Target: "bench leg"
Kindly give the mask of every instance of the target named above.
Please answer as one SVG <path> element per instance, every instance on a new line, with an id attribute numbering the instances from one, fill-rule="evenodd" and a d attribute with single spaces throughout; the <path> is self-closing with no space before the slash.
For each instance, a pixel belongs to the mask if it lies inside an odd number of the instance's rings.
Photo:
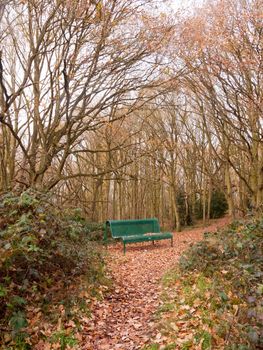
<path id="1" fill-rule="evenodd" d="M 153 245 L 155 244 L 155 241 L 152 241 Z"/>
<path id="2" fill-rule="evenodd" d="M 126 244 L 124 242 L 124 250 L 123 251 L 125 256 L 126 252 Z"/>
<path id="3" fill-rule="evenodd" d="M 173 247 L 173 238 L 171 238 L 171 247 Z"/>

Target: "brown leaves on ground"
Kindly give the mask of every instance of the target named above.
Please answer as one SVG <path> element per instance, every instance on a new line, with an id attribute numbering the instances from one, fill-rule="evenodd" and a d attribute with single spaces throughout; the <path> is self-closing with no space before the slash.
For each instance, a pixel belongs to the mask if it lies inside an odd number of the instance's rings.
<path id="1" fill-rule="evenodd" d="M 125 256 L 123 254 L 122 244 L 118 244 L 109 248 L 108 253 L 108 262 L 114 282 L 114 290 L 110 293 L 101 301 L 93 303 L 92 318 L 87 320 L 87 323 L 83 325 L 81 349 L 89 350 L 131 350 L 140 349 L 145 345 L 158 338 L 158 333 L 155 329 L 154 318 L 154 314 L 162 303 L 160 299 L 161 287 L 159 282 L 164 273 L 176 264 L 182 252 L 192 243 L 201 240 L 205 231 L 214 231 L 228 223 L 228 219 L 224 218 L 216 221 L 206 228 L 196 228 L 178 233 L 174 233 L 174 246 L 170 247 L 170 240 L 159 241 L 154 244 L 146 243 L 131 244 L 127 246 L 127 252 Z"/>

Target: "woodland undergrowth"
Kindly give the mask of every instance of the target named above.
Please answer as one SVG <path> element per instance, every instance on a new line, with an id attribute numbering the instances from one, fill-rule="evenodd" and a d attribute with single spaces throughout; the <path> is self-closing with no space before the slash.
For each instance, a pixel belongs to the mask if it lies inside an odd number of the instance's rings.
<path id="1" fill-rule="evenodd" d="M 248 221 L 235 222 L 226 228 L 214 233 L 206 233 L 204 240 L 193 245 L 181 256 L 179 266 L 165 275 L 163 281 L 163 294 L 164 304 L 157 314 L 160 330 L 166 344 L 162 349 L 198 349 L 202 350 L 211 349 L 241 350 L 256 349 L 262 349 L 263 345 L 263 239 L 263 220 L 252 219 Z M 153 345 L 147 349 L 159 349 L 159 345 Z"/>
<path id="2" fill-rule="evenodd" d="M 3 194 L 0 198 L 0 327 L 0 349 L 26 349 L 37 348 L 37 344 L 53 344 L 52 348 L 64 349 L 77 343 L 78 331 L 76 327 L 72 328 L 73 320 L 89 315 L 89 309 L 93 299 L 100 296 L 102 285 L 108 284 L 105 275 L 103 258 L 98 245 L 94 240 L 101 235 L 101 225 L 86 223 L 78 210 L 61 210 L 54 205 L 48 195 L 29 190 L 19 194 L 9 193 Z"/>

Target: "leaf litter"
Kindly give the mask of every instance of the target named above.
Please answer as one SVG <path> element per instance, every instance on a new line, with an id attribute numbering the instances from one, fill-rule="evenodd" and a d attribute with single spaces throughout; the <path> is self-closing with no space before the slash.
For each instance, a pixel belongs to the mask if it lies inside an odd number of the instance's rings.
<path id="1" fill-rule="evenodd" d="M 190 245 L 202 239 L 205 231 L 215 231 L 219 228 L 225 226 L 228 222 L 228 217 L 214 221 L 210 226 L 204 228 L 200 227 L 178 233 L 174 233 L 174 244 L 172 248 L 169 241 L 157 241 L 154 246 L 147 243 L 128 244 L 126 255 L 123 255 L 122 243 L 118 243 L 108 248 L 107 261 L 114 286 L 112 290 L 106 294 L 102 300 L 94 302 L 92 308 L 92 317 L 85 322 L 82 322 L 83 328 L 81 342 L 79 343 L 80 349 L 91 350 L 137 350 L 152 342 L 163 343 L 165 340 L 162 334 L 157 330 L 155 319 L 155 313 L 162 305 L 161 295 L 162 291 L 160 280 L 165 273 L 176 265 L 183 251 Z M 187 329 L 184 329 L 184 322 L 181 329 L 187 334 Z"/>

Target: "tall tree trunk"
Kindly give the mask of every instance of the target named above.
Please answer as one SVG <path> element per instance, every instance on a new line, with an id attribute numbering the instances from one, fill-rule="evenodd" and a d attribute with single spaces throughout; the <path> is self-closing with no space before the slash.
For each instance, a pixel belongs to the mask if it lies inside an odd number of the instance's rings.
<path id="1" fill-rule="evenodd" d="M 174 214 L 176 223 L 176 231 L 179 232 L 181 231 L 181 224 L 179 208 L 177 202 L 177 196 L 176 189 L 177 188 L 173 187 L 173 199 L 172 203 L 173 209 Z"/>
<path id="2" fill-rule="evenodd" d="M 226 163 L 225 166 L 225 181 L 227 198 L 228 208 L 231 219 L 235 219 L 235 209 L 233 197 L 232 186 L 230 174 L 230 168 L 228 163 Z"/>
<path id="3" fill-rule="evenodd" d="M 208 187 L 207 204 L 207 220 L 208 222 L 211 217 L 211 208 L 212 192 L 212 181 L 210 177 L 208 183 Z"/>

